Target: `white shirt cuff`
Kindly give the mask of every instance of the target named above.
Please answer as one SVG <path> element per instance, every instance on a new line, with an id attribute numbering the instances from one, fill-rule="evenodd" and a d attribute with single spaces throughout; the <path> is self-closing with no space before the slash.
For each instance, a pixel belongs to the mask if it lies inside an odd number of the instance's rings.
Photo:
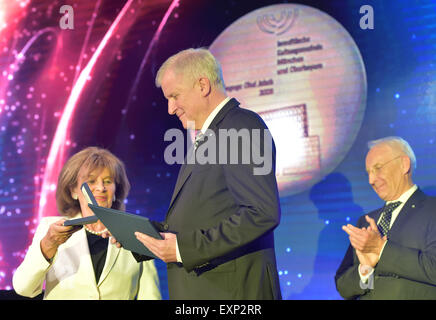
<path id="1" fill-rule="evenodd" d="M 373 274 L 374 270 L 375 269 L 370 266 L 366 265 L 362 266 L 368 270 L 368 272 L 364 275 L 362 275 L 360 267 L 361 267 L 361 264 L 359 264 L 358 268 L 358 272 L 362 283 L 367 283 L 368 280 L 371 275 Z"/>
<path id="2" fill-rule="evenodd" d="M 176 236 L 176 252 L 177 262 L 182 263 L 182 261 L 178 245 L 177 238 Z"/>

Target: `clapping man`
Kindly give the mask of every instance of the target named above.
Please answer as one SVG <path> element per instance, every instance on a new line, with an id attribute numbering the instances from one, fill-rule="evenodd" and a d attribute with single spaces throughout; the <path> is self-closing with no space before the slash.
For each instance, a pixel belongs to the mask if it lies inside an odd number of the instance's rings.
<path id="1" fill-rule="evenodd" d="M 383 207 L 370 213 L 359 219 L 356 226 L 349 225 L 343 226 L 343 230 L 349 235 L 350 245 L 342 262 L 335 276 L 336 286 L 341 296 L 347 299 L 436 299 L 436 198 L 425 195 L 413 182 L 412 175 L 416 165 L 416 158 L 409 144 L 400 137 L 388 137 L 369 143 L 369 151 L 366 158 L 366 170 L 368 174 L 370 184 L 379 197 L 386 202 Z"/>

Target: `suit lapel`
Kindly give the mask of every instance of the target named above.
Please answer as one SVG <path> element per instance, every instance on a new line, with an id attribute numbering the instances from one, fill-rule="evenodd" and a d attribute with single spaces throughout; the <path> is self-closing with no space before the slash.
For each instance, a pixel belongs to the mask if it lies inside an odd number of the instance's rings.
<path id="1" fill-rule="evenodd" d="M 109 242 L 105 263 L 98 283 L 98 287 L 101 284 L 108 275 L 117 259 L 121 249 L 117 247 Z"/>
<path id="2" fill-rule="evenodd" d="M 84 263 L 82 268 L 79 265 L 78 272 L 81 275 L 77 274 L 78 279 L 88 279 L 87 283 L 96 284 L 95 273 L 94 271 L 88 243 L 86 233 L 86 232 L 83 228 L 77 232 L 77 236 L 76 243 L 74 243 L 74 247 L 78 248 L 80 252 L 78 255 L 80 260 L 80 264 Z"/>
<path id="3" fill-rule="evenodd" d="M 377 224 L 378 220 L 379 221 L 381 214 L 383 211 L 384 206 L 374 211 L 374 213 L 369 215 L 370 217 L 374 219 L 375 223 Z M 369 226 L 369 223 L 366 222 L 366 219 L 365 222 L 366 226 Z"/>
<path id="4" fill-rule="evenodd" d="M 79 265 L 82 265 L 77 269 L 78 275 L 78 279 L 88 279 L 88 283 L 93 283 L 98 287 L 107 276 L 111 270 L 113 266 L 116 261 L 121 249 L 116 247 L 115 245 L 109 244 L 104 267 L 98 283 L 97 285 L 96 281 L 95 274 L 86 233 L 84 229 L 78 231 L 71 237 L 75 240 L 69 242 L 70 246 L 74 246 L 78 252 L 78 256 L 80 260 Z M 79 218 L 82 216 L 80 215 L 73 217 L 75 218 Z"/>
<path id="5" fill-rule="evenodd" d="M 409 220 L 410 216 L 418 212 L 422 205 L 425 198 L 425 194 L 419 189 L 417 189 L 408 200 L 404 205 L 396 219 L 393 224 L 388 234 L 395 234 L 396 230 L 401 230 L 402 226 Z"/>
<path id="6" fill-rule="evenodd" d="M 218 128 L 219 124 L 225 117 L 230 110 L 238 106 L 240 104 L 239 103 L 235 98 L 231 98 L 227 103 L 219 112 L 215 117 L 211 123 L 208 129 L 216 131 L 215 130 Z"/>
<path id="7" fill-rule="evenodd" d="M 182 187 L 192 172 L 193 166 L 192 164 L 187 164 L 187 157 L 185 157 L 185 163 L 181 166 L 174 190 L 167 214 L 172 206 L 176 198 Z M 188 151 L 188 154 L 193 154 L 193 150 L 191 147 Z"/>
<path id="8" fill-rule="evenodd" d="M 173 194 L 170 203 L 166 216 L 168 217 L 168 215 L 178 195 L 185 183 L 187 181 L 191 174 L 195 164 L 192 164 L 194 159 L 192 157 L 194 155 L 193 144 L 187 152 L 187 156 L 185 158 L 184 164 L 181 166 Z M 215 131 L 220 123 L 231 109 L 238 106 L 239 102 L 234 98 L 231 98 L 227 103 L 219 112 L 215 117 L 211 123 L 208 129 Z M 191 157 L 189 160 L 188 157 Z"/>

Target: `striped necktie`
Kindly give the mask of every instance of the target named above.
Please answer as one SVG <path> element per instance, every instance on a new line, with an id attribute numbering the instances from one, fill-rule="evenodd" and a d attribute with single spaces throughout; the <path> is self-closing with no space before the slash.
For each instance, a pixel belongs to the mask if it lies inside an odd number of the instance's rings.
<path id="1" fill-rule="evenodd" d="M 205 136 L 201 131 L 202 130 L 198 130 L 196 133 L 195 137 L 194 146 L 194 150 L 196 150 L 199 144 L 204 140 Z"/>
<path id="2" fill-rule="evenodd" d="M 393 202 L 386 205 L 385 206 L 382 213 L 382 217 L 379 223 L 378 227 L 381 234 L 383 236 L 387 235 L 390 229 L 390 225 L 392 214 L 392 212 L 402 203 L 399 201 L 395 201 L 397 202 Z"/>

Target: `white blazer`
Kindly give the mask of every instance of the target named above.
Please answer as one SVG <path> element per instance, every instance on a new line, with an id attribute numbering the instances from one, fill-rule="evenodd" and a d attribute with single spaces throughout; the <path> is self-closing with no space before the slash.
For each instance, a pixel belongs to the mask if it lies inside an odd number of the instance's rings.
<path id="1" fill-rule="evenodd" d="M 133 300 L 137 295 L 137 299 L 161 299 L 158 276 L 153 260 L 138 263 L 134 258 L 131 252 L 117 247 L 109 242 L 105 264 L 98 283 L 96 281 L 85 230 L 83 228 L 72 235 L 66 242 L 59 246 L 55 256 L 50 264 L 44 257 L 41 251 L 40 242 L 47 232 L 51 224 L 62 218 L 58 216 L 42 218 L 29 248 L 23 261 L 16 271 L 13 276 L 13 287 L 18 294 L 29 297 L 34 297 L 41 293 L 45 283 L 44 299 L 91 299 L 95 300 L 102 299 L 110 299 Z M 82 217 L 79 215 L 74 218 Z"/>

